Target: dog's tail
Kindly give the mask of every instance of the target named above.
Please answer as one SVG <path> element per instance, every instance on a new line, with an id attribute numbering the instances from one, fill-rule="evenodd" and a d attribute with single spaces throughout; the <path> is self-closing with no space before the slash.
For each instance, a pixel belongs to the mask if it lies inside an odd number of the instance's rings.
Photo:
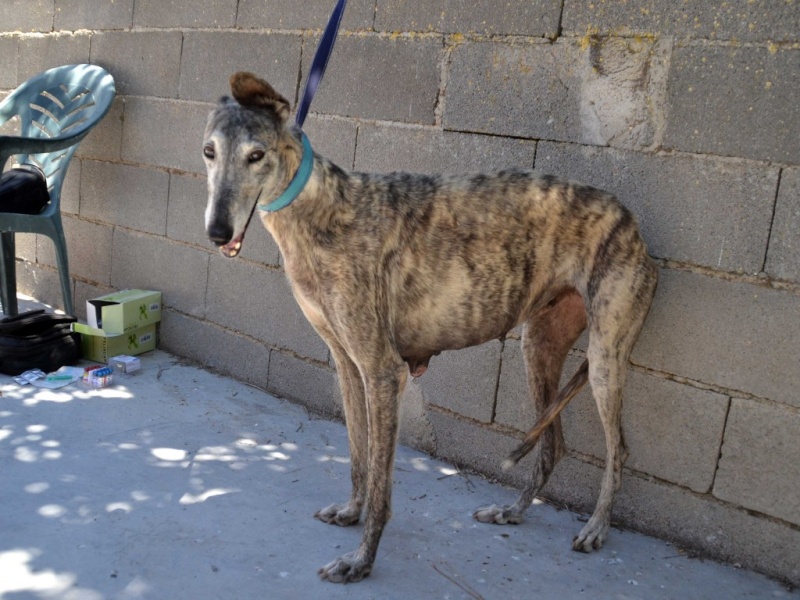
<path id="1" fill-rule="evenodd" d="M 587 358 L 582 364 L 565 387 L 560 390 L 554 402 L 547 408 L 533 427 L 526 435 L 523 441 L 509 456 L 502 464 L 502 468 L 507 471 L 515 465 L 534 448 L 541 434 L 557 417 L 572 399 L 588 381 L 588 371 L 589 363 Z"/>

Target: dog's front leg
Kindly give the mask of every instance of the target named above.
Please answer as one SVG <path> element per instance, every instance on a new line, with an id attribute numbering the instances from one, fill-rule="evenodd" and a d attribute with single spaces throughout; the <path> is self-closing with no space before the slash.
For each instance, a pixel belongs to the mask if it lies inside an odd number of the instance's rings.
<path id="1" fill-rule="evenodd" d="M 357 550 L 336 559 L 319 570 L 320 577 L 331 582 L 343 583 L 359 581 L 371 572 L 383 530 L 391 515 L 391 492 L 394 458 L 398 428 L 398 398 L 404 387 L 408 375 L 404 362 L 400 362 L 374 373 L 365 373 L 366 401 L 368 418 L 369 452 L 369 467 L 367 481 L 367 514 L 361 544 Z"/>
<path id="2" fill-rule="evenodd" d="M 346 526 L 358 524 L 366 496 L 368 462 L 368 421 L 363 380 L 357 367 L 334 337 L 330 334 L 326 339 L 334 359 L 341 389 L 350 449 L 352 492 L 351 497 L 347 503 L 335 503 L 316 512 L 314 516 L 325 523 Z"/>

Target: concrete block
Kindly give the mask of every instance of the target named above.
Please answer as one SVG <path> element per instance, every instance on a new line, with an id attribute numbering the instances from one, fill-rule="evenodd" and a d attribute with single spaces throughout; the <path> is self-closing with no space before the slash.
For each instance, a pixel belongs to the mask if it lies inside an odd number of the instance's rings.
<path id="1" fill-rule="evenodd" d="M 321 154 L 342 168 L 348 170 L 353 170 L 356 141 L 356 133 L 358 129 L 358 125 L 355 121 L 325 118 L 317 115 L 309 115 L 303 128 L 310 140 L 315 151 Z"/>
<path id="2" fill-rule="evenodd" d="M 323 0 L 305 0 L 302 10 L 298 10 L 298 5 L 291 0 L 239 0 L 238 7 L 237 26 L 244 29 L 263 28 L 291 30 L 323 29 L 327 23 L 331 12 L 336 4 Z M 372 29 L 375 9 L 375 0 L 350 0 L 342 19 L 341 30 L 346 31 Z"/>
<path id="3" fill-rule="evenodd" d="M 293 104 L 296 89 L 302 42 L 301 35 L 281 34 L 268 34 L 244 32 L 186 32 L 184 41 L 180 76 L 179 95 L 181 99 L 194 100 L 205 102 L 216 102 L 220 96 L 230 95 L 229 78 L 235 71 L 251 71 L 267 81 Z"/>
<path id="4" fill-rule="evenodd" d="M 17 77 L 19 84 L 45 70 L 66 64 L 83 63 L 89 62 L 91 36 L 87 34 L 66 34 L 57 33 L 44 36 L 23 37 L 19 38 Z M 0 16 L 0 22 L 4 21 Z"/>
<path id="5" fill-rule="evenodd" d="M 699 389 L 629 370 L 624 391 L 622 427 L 630 454 L 625 467 L 653 475 L 703 493 L 710 490 L 716 467 L 728 405 L 728 397 L 713 392 Z M 495 422 L 526 432 L 535 423 L 536 415 L 527 387 L 521 349 L 518 344 L 507 343 L 504 351 Z M 562 415 L 565 439 L 569 449 L 604 460 L 606 455 L 605 436 L 591 391 L 588 385 L 572 401 Z M 560 385 L 565 385 L 584 360 L 580 356 L 569 356 L 566 362 Z"/>
<path id="6" fill-rule="evenodd" d="M 65 310 L 58 272 L 52 268 L 25 262 L 18 262 L 16 264 L 17 294 L 25 294 L 50 307 L 56 309 Z M 74 280 L 70 285 L 74 286 Z"/>
<path id="7" fill-rule="evenodd" d="M 169 238 L 178 241 L 190 243 L 208 249 L 212 247 L 205 233 L 204 214 L 207 195 L 207 182 L 205 177 L 193 175 L 172 173 L 169 177 L 169 200 L 166 233 Z"/>
<path id="8" fill-rule="evenodd" d="M 206 171 L 201 152 L 205 127 L 210 105 L 131 97 L 126 99 L 122 137 L 122 159 L 129 162 L 176 169 L 204 175 Z"/>
<path id="9" fill-rule="evenodd" d="M 433 124 L 435 107 L 438 95 L 440 72 L 439 65 L 443 51 L 441 39 L 430 37 L 411 37 L 343 36 L 336 42 L 336 51 L 330 60 L 326 77 L 320 85 L 312 107 L 315 112 L 369 119 L 382 119 L 395 121 Z M 307 76 L 319 38 L 304 40 L 303 59 L 303 75 Z M 306 85 L 304 77 L 300 90 Z"/>
<path id="10" fill-rule="evenodd" d="M 558 34 L 561 5 L 561 0 L 511 0 L 499 5 L 492 3 L 470 3 L 463 0 L 446 0 L 442 2 L 429 2 L 418 0 L 410 2 L 402 0 L 378 0 L 376 14 L 376 29 L 383 31 L 438 31 L 450 33 L 473 33 L 495 35 L 507 34 L 554 38 Z"/>
<path id="11" fill-rule="evenodd" d="M 159 347 L 202 364 L 204 368 L 208 368 L 251 384 L 263 389 L 267 388 L 269 359 L 270 350 L 260 343 L 207 322 L 190 317 L 171 310 L 164 310 L 159 335 Z"/>
<path id="12" fill-rule="evenodd" d="M 53 30 L 54 20 L 54 0 L 7 0 L 0 4 L 0 31 L 9 32 L 49 32 Z"/>
<path id="13" fill-rule="evenodd" d="M 122 140 L 123 117 L 125 102 L 125 98 L 117 96 L 114 100 L 110 109 L 101 122 L 97 124 L 82 142 L 76 151 L 76 156 L 83 158 L 90 158 L 107 161 L 112 160 L 116 161 L 120 160 Z"/>
<path id="14" fill-rule="evenodd" d="M 732 271 L 756 273 L 761 270 L 770 227 L 771 210 L 778 181 L 778 169 L 747 161 L 685 155 L 653 155 L 602 148 L 540 142 L 536 158 L 536 170 L 575 180 L 612 192 L 636 214 L 651 255 Z"/>
<path id="15" fill-rule="evenodd" d="M 85 279 L 107 286 L 110 282 L 112 266 L 112 241 L 113 227 L 92 223 L 72 216 L 65 216 L 62 218 L 67 244 L 70 274 Z M 37 256 L 39 262 L 57 269 L 54 245 L 50 238 L 41 234 L 37 238 Z"/>
<path id="16" fill-rule="evenodd" d="M 356 169 L 363 171 L 388 172 L 405 170 L 414 172 L 458 174 L 489 171 L 513 167 L 532 168 L 537 143 L 530 141 L 444 131 L 432 129 L 416 129 L 380 125 L 362 124 L 359 128 L 358 145 L 356 155 Z"/>
<path id="17" fill-rule="evenodd" d="M 78 215 L 80 207 L 80 188 L 82 165 L 83 162 L 73 157 L 69 165 L 64 181 L 61 192 L 61 210 L 62 214 L 69 214 Z"/>
<path id="18" fill-rule="evenodd" d="M 654 143 L 661 114 L 667 44 L 640 39 L 598 38 L 586 43 L 573 39 L 565 39 L 554 44 L 536 44 L 520 45 L 491 42 L 463 43 L 453 48 L 444 104 L 443 122 L 445 129 L 449 129 L 630 148 L 648 147 Z"/>
<path id="19" fill-rule="evenodd" d="M 797 32 L 800 28 L 800 14 L 791 2 L 778 3 L 767 0 L 719 0 L 679 3 L 654 0 L 635 0 L 622 3 L 585 0 L 565 0 L 562 23 L 564 33 L 570 35 L 584 35 L 588 30 L 604 35 L 649 35 L 658 34 L 684 38 L 704 38 L 713 40 L 760 41 L 792 41 L 797 39 Z"/>
<path id="20" fill-rule="evenodd" d="M 491 422 L 503 343 L 494 340 L 482 345 L 457 351 L 445 352 L 438 356 L 432 358 L 428 371 L 419 379 L 420 386 L 427 402 L 480 421 Z"/>
<path id="21" fill-rule="evenodd" d="M 334 372 L 318 365 L 311 363 L 273 349 L 270 356 L 269 377 L 267 389 L 272 394 L 298 402 L 315 412 L 326 415 L 338 415 L 340 411 L 335 399 L 338 383 Z"/>
<path id="22" fill-rule="evenodd" d="M 208 269 L 209 255 L 205 252 L 172 242 L 165 238 L 143 234 L 116 227 L 113 238 L 111 285 L 118 289 L 132 288 L 149 289 L 161 291 L 164 305 L 193 316 L 202 317 L 205 311 L 205 296 Z"/>
<path id="23" fill-rule="evenodd" d="M 169 174 L 163 171 L 144 167 L 85 160 L 82 166 L 81 197 L 81 216 L 91 219 L 122 226 L 139 231 L 162 235 L 166 233 Z"/>
<path id="24" fill-rule="evenodd" d="M 713 492 L 716 497 L 784 520 L 800 526 L 800 496 L 797 492 L 800 487 L 800 451 L 797 441 L 800 436 L 800 412 L 783 406 L 733 398 Z"/>
<path id="25" fill-rule="evenodd" d="M 17 85 L 17 58 L 19 41 L 19 37 L 15 36 L 4 36 L 0 38 L 0 89 L 14 89 Z M 6 97 L 3 96 L 0 101 Z M 4 10 L 0 7 L 0 11 Z"/>
<path id="26" fill-rule="evenodd" d="M 782 171 L 779 191 L 773 220 L 765 271 L 774 277 L 796 281 L 800 281 L 800 168 L 787 168 Z"/>
<path id="27" fill-rule="evenodd" d="M 32 233 L 15 233 L 15 256 L 20 259 L 33 263 L 36 263 L 37 239 L 37 235 Z"/>
<path id="28" fill-rule="evenodd" d="M 795 101 L 800 92 L 800 50 L 784 48 L 772 45 L 767 48 L 755 46 L 689 46 L 675 48 L 672 56 L 668 87 L 668 112 L 663 146 L 674 149 L 781 162 L 800 163 L 800 136 L 796 135 L 796 123 L 800 121 L 800 105 Z"/>
<path id="29" fill-rule="evenodd" d="M 796 359 L 800 354 L 800 297 L 789 292 L 741 283 L 734 283 L 689 272 L 662 270 L 655 300 L 632 356 L 633 362 L 662 371 L 799 406 L 800 373 Z"/>
<path id="30" fill-rule="evenodd" d="M 126 29 L 131 27 L 133 14 L 134 0 L 116 0 L 112 2 L 105 0 L 55 0 L 55 30 L 75 30 L 84 29 L 93 30 Z"/>
<path id="31" fill-rule="evenodd" d="M 210 28 L 235 27 L 237 0 L 217 0 L 213 2 L 187 3 L 180 0 L 137 0 L 133 17 L 133 26 L 138 27 L 175 28 Z"/>
<path id="32" fill-rule="evenodd" d="M 764 518 L 731 505 L 718 502 L 706 495 L 699 495 L 681 488 L 624 473 L 612 516 L 613 523 L 670 541 L 680 548 L 724 562 L 735 563 L 787 581 L 800 582 L 800 531 L 772 519 Z M 593 510 L 598 494 L 602 471 L 598 467 L 567 457 L 559 463 L 545 489 L 543 496 L 587 513 Z M 576 534 L 580 524 L 576 522 Z"/>
<path id="33" fill-rule="evenodd" d="M 669 481 L 701 493 L 709 492 L 714 478 L 728 405 L 728 398 L 723 395 L 635 372 L 629 370 L 624 393 L 623 416 L 623 429 L 630 454 L 625 467 Z M 606 452 L 603 430 L 591 392 L 588 386 L 566 409 L 563 416 L 566 443 L 569 448 L 605 460 Z M 576 368 L 583 359 L 574 359 L 572 366 Z"/>
<path id="34" fill-rule="evenodd" d="M 428 418 L 427 405 L 420 385 L 414 380 L 410 380 L 407 384 L 403 395 L 400 400 L 399 415 L 400 426 L 399 437 L 399 443 L 429 454 L 435 453 L 436 443 L 432 426 Z"/>
<path id="35" fill-rule="evenodd" d="M 91 56 L 92 62 L 103 66 L 114 76 L 117 94 L 174 98 L 178 96 L 178 83 L 181 70 L 181 58 L 183 35 L 180 31 L 127 31 L 125 32 L 102 32 L 93 34 Z"/>
<path id="36" fill-rule="evenodd" d="M 278 266 L 281 262 L 281 254 L 278 246 L 274 239 L 259 220 L 254 217 L 247 231 L 243 248 L 240 255 L 243 259 L 272 266 Z"/>
<path id="37" fill-rule="evenodd" d="M 245 333 L 276 347 L 288 349 L 300 355 L 323 362 L 328 359 L 328 348 L 305 318 L 293 297 L 290 287 L 284 274 L 243 260 L 231 260 L 214 254 L 211 258 L 208 280 L 207 303 L 207 318 L 211 321 L 233 330 Z"/>
<path id="38" fill-rule="evenodd" d="M 503 434 L 474 422 L 465 420 L 432 407 L 428 414 L 436 442 L 435 456 L 461 467 L 466 467 L 504 484 L 521 488 L 526 482 L 532 467 L 530 456 L 523 458 L 519 464 L 508 472 L 502 470 L 501 464 L 521 440 Z M 490 498 L 476 499 L 476 508 L 490 504 L 497 500 Z"/>

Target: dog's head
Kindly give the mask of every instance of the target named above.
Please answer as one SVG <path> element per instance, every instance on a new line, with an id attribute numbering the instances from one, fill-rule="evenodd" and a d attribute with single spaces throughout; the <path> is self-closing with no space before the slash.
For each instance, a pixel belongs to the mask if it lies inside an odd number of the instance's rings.
<path id="1" fill-rule="evenodd" d="M 223 97 L 209 116 L 203 149 L 208 179 L 208 202 L 205 214 L 205 224 L 208 237 L 217 245 L 224 256 L 231 258 L 239 254 L 246 230 L 260 196 L 273 197 L 285 179 L 286 165 L 286 142 L 288 134 L 285 127 L 290 111 L 289 102 L 277 93 L 269 84 L 250 73 L 238 72 L 231 76 L 230 83 L 233 98 Z"/>

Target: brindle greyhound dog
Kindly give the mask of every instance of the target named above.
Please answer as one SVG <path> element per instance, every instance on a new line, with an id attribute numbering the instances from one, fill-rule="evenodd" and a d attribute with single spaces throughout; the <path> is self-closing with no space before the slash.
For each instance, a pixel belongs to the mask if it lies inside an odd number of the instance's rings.
<path id="1" fill-rule="evenodd" d="M 574 549 L 587 552 L 601 547 L 609 531 L 611 507 L 627 452 L 621 430 L 622 391 L 630 352 L 648 312 L 658 276 L 632 214 L 609 193 L 521 169 L 463 176 L 433 176 L 403 173 L 375 174 L 348 172 L 315 153 L 310 179 L 291 205 L 276 212 L 260 212 L 261 220 L 279 245 L 292 291 L 305 316 L 330 348 L 339 377 L 351 451 L 352 496 L 346 502 L 321 509 L 315 516 L 324 522 L 344 526 L 357 524 L 366 503 L 365 527 L 360 547 L 320 568 L 320 577 L 333 582 L 355 582 L 370 574 L 383 530 L 389 518 L 393 463 L 398 430 L 398 402 L 408 375 L 421 376 L 433 355 L 502 337 L 520 323 L 529 390 L 540 420 L 505 466 L 514 463 L 530 450 L 536 451 L 531 479 L 514 506 L 481 508 L 473 516 L 484 523 L 519 523 L 565 449 L 558 413 L 588 379 L 604 426 L 607 449 L 606 467 L 595 512 L 572 543 Z M 209 117 L 203 151 L 207 165 L 209 198 L 205 215 L 207 234 L 227 258 L 238 255 L 256 204 L 278 198 L 298 170 L 305 150 L 300 130 L 287 124 L 291 105 L 266 82 L 247 72 L 231 76 L 232 99 L 224 96 Z M 590 331 L 586 361 L 560 394 L 557 388 L 567 352 L 587 325 Z"/>

